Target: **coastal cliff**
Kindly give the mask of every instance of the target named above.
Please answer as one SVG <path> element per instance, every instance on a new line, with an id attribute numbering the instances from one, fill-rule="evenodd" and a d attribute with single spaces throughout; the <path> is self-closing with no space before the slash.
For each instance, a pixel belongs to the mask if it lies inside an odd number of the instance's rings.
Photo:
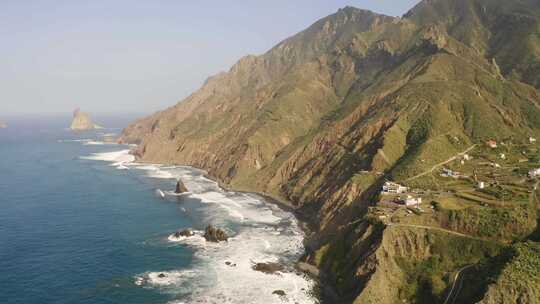
<path id="1" fill-rule="evenodd" d="M 394 214 L 391 223 L 375 215 L 373 209 L 384 181 L 394 180 L 425 191 L 448 193 L 463 191 L 454 184 L 442 184 L 433 173 L 435 169 L 491 139 L 508 142 L 540 135 L 540 59 L 539 46 L 540 5 L 537 1 L 425 0 L 400 19 L 350 7 L 320 20 L 304 31 L 283 41 L 263 55 L 244 57 L 227 72 L 209 78 L 199 90 L 174 106 L 133 123 L 123 131 L 120 142 L 137 144 L 136 155 L 142 161 L 189 165 L 207 170 L 211 176 L 236 189 L 260 192 L 289 202 L 299 215 L 308 221 L 314 233 L 306 238 L 307 252 L 304 261 L 319 267 L 322 281 L 333 289 L 328 296 L 345 303 L 442 303 L 447 296 L 467 296 L 463 303 L 471 303 L 496 297 L 490 282 L 483 281 L 483 294 L 453 294 L 453 275 L 465 267 L 496 260 L 509 242 L 523 240 L 536 229 L 537 205 L 535 196 L 528 199 L 524 191 L 514 205 L 498 203 L 505 193 L 481 193 L 473 199 L 447 195 L 430 205 L 434 215 L 410 216 L 410 210 L 401 217 Z M 487 158 L 491 150 L 482 150 L 477 159 Z M 491 229 L 489 223 L 499 223 L 500 230 Z M 477 181 L 470 178 L 467 187 Z M 466 248 L 462 252 L 451 248 Z"/>
<path id="2" fill-rule="evenodd" d="M 96 124 L 91 120 L 89 115 L 83 112 L 82 112 L 78 109 L 76 109 L 73 114 L 73 117 L 70 129 L 76 131 L 80 131 L 97 129 L 101 129 L 102 127 Z"/>

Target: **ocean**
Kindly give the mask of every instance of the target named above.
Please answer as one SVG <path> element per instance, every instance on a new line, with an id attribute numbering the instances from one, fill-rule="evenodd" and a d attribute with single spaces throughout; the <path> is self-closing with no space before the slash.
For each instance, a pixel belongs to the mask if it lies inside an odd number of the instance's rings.
<path id="1" fill-rule="evenodd" d="M 9 128 L 0 130 L 0 303 L 44 304 L 49 303 L 316 303 L 310 294 L 315 283 L 292 267 L 303 251 L 303 233 L 293 215 L 280 209 L 254 194 L 232 192 L 222 189 L 199 170 L 190 167 L 135 163 L 128 153 L 130 147 L 102 142 L 105 134 L 118 134 L 131 118 L 106 117 L 98 121 L 112 128 L 77 134 L 68 130 L 69 117 L 28 117 L 8 119 Z M 206 242 L 203 236 L 205 227 L 210 224 L 225 229 L 230 237 L 229 241 L 217 244 Z M 278 274 L 267 274 L 253 270 L 252 265 L 262 262 L 280 262 L 287 268 Z M 172 195 L 178 177 L 182 179 L 191 193 L 180 197 Z M 195 236 L 175 238 L 173 232 L 186 228 L 194 230 Z"/>

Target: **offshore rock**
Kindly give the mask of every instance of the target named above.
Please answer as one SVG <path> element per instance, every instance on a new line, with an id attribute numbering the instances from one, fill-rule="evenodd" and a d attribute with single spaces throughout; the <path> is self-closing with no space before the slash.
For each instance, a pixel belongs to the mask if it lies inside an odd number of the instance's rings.
<path id="1" fill-rule="evenodd" d="M 76 131 L 81 131 L 97 129 L 101 129 L 104 128 L 100 126 L 94 123 L 93 123 L 88 114 L 81 112 L 80 109 L 76 109 L 73 114 L 73 119 L 71 124 L 70 129 Z"/>
<path id="2" fill-rule="evenodd" d="M 178 180 L 176 186 L 175 193 L 178 194 L 184 193 L 189 191 L 188 190 L 187 188 L 181 180 Z"/>
<path id="3" fill-rule="evenodd" d="M 256 263 L 252 266 L 253 270 L 265 273 L 266 274 L 274 274 L 274 273 L 282 271 L 284 268 L 282 264 L 270 262 L 268 263 Z"/>
<path id="4" fill-rule="evenodd" d="M 211 225 L 209 225 L 205 230 L 204 239 L 205 237 L 206 241 L 218 243 L 222 241 L 227 241 L 228 237 L 225 231 L 219 228 L 217 228 Z"/>
<path id="5" fill-rule="evenodd" d="M 178 231 L 174 233 L 174 237 L 176 238 L 183 237 L 190 237 L 194 235 L 193 231 L 189 229 L 183 229 L 185 230 Z"/>

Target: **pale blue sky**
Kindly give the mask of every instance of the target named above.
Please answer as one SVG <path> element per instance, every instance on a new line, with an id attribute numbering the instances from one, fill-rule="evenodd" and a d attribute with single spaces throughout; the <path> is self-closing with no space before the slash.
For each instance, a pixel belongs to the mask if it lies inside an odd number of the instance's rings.
<path id="1" fill-rule="evenodd" d="M 261 54 L 282 40 L 302 30 L 317 20 L 348 5 L 390 15 L 402 15 L 419 0 L 334 0 L 210 1 L 206 0 L 188 1 L 119 1 L 97 0 L 89 1 L 61 0 L 47 1 L 1 0 L 0 9 L 0 115 L 19 113 L 56 113 L 69 112 L 78 105 L 90 113 L 152 112 L 174 104 L 198 88 L 207 77 L 229 68 L 239 58 L 248 54 Z"/>

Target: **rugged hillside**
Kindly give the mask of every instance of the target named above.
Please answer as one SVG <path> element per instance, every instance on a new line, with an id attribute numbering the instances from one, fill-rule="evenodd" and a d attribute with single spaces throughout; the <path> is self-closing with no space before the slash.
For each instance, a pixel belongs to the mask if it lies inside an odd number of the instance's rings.
<path id="1" fill-rule="evenodd" d="M 310 238 L 307 260 L 314 263 L 324 251 L 326 262 L 317 264 L 329 274 L 325 280 L 335 286 L 341 298 L 362 303 L 368 297 L 374 301 L 382 300 L 373 295 L 378 270 L 365 270 L 379 263 L 368 264 L 373 253 L 353 249 L 355 245 L 369 239 L 369 246 L 383 250 L 390 229 L 381 229 L 377 237 L 356 233 L 358 224 L 366 223 L 368 211 L 386 178 L 406 183 L 412 178 L 457 154 L 488 139 L 519 140 L 540 134 L 540 4 L 532 0 L 426 0 L 399 19 L 349 7 L 319 21 L 304 31 L 282 42 L 262 56 L 249 56 L 242 59 L 227 72 L 210 78 L 201 89 L 177 105 L 136 122 L 124 130 L 121 141 L 140 144 L 135 154 L 144 161 L 193 165 L 207 170 L 218 179 L 238 189 L 264 192 L 291 202 L 312 224 L 317 233 Z M 425 297 L 415 298 L 408 293 L 386 295 L 384 303 L 393 303 L 400 299 L 421 303 L 432 303 L 425 299 L 439 299 L 450 282 L 429 290 Z M 509 222 L 510 232 L 499 234 L 502 241 L 519 238 L 535 228 Z M 405 289 L 413 279 L 403 277 L 408 265 L 383 263 L 401 274 L 398 285 Z M 527 226 L 536 216 L 536 208 L 527 205 L 520 214 Z M 421 178 L 408 184 L 427 189 L 441 187 L 435 182 Z M 422 251 L 412 260 L 424 261 L 435 254 L 422 242 Z M 356 263 L 341 275 L 341 259 L 345 258 Z M 479 230 L 471 224 L 446 223 L 445 228 L 463 226 L 474 232 Z M 454 271 L 464 265 L 458 263 L 444 266 L 444 271 Z M 406 230 L 411 238 L 424 238 L 418 232 Z M 489 221 L 484 212 L 475 221 Z M 468 262 L 483 254 L 476 250 Z M 501 220 L 507 219 L 509 213 L 501 212 Z M 335 239 L 348 238 L 342 245 Z M 393 250 L 388 254 L 400 260 Z"/>

